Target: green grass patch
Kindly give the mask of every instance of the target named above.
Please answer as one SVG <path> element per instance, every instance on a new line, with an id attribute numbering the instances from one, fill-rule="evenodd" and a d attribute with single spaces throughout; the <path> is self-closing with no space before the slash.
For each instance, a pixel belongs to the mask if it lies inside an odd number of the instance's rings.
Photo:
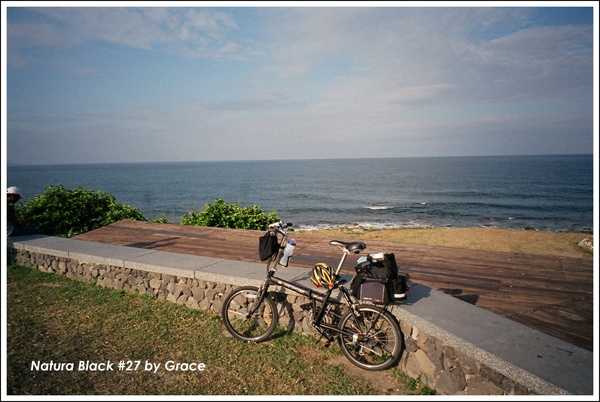
<path id="1" fill-rule="evenodd" d="M 369 381 L 348 372 L 343 365 L 327 363 L 340 354 L 336 344 L 326 349 L 315 343 L 315 338 L 281 331 L 269 341 L 258 344 L 240 342 L 227 335 L 218 313 L 198 310 L 131 292 L 110 289 L 17 265 L 9 265 L 7 269 L 7 395 L 380 395 L 386 392 L 370 386 Z M 204 363 L 204 371 L 166 370 L 166 362 L 181 363 Z M 79 370 L 81 362 L 97 363 L 111 362 L 114 370 Z M 43 370 L 40 363 L 72 363 L 72 370 Z M 157 371 L 146 371 L 146 362 L 160 365 Z M 406 389 L 406 394 L 420 394 L 418 389 Z M 127 362 L 123 370 L 117 368 L 120 361 Z"/>

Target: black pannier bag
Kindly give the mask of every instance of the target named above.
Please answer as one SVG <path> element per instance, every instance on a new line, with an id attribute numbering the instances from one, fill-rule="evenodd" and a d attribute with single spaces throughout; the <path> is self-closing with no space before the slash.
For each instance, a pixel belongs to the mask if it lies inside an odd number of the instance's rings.
<path id="1" fill-rule="evenodd" d="M 406 292 L 408 291 L 407 280 L 405 275 L 399 275 L 395 278 L 391 279 L 388 285 L 388 289 L 390 293 L 390 297 L 392 301 L 400 301 L 406 299 Z"/>
<path id="2" fill-rule="evenodd" d="M 269 231 L 259 238 L 259 245 L 258 249 L 260 261 L 265 261 L 269 259 L 279 251 L 279 245 L 277 235 L 272 233 Z"/>
<path id="3" fill-rule="evenodd" d="M 388 279 L 364 277 L 360 279 L 360 284 L 358 287 L 358 293 L 357 298 L 363 302 L 370 302 L 378 304 L 387 304 L 390 302 L 387 284 Z"/>
<path id="4" fill-rule="evenodd" d="M 393 253 L 388 253 L 380 252 L 361 258 L 355 268 L 356 274 L 350 285 L 352 292 L 357 299 L 380 304 L 385 304 L 402 300 L 406 298 L 407 285 L 406 276 L 398 274 L 398 267 Z"/>

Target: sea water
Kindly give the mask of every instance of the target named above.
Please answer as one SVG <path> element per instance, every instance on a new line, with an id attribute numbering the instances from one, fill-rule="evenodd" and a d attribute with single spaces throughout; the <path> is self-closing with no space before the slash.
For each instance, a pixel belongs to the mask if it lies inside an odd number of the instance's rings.
<path id="1" fill-rule="evenodd" d="M 594 203 L 593 155 L 550 155 L 534 156 L 443 157 L 407 158 L 196 162 L 7 166 L 7 185 L 19 187 L 27 199 L 43 193 L 46 186 L 62 184 L 68 189 L 81 188 L 96 191 L 100 190 L 115 196 L 117 202 L 137 208 L 149 219 L 162 217 L 179 224 L 181 216 L 191 211 L 198 212 L 219 198 L 242 207 L 258 206 L 266 213 L 276 211 L 280 219 L 294 223 L 295 229 L 311 229 L 358 225 L 376 228 L 435 227 L 478 227 L 485 226 L 554 231 L 592 230 Z"/>

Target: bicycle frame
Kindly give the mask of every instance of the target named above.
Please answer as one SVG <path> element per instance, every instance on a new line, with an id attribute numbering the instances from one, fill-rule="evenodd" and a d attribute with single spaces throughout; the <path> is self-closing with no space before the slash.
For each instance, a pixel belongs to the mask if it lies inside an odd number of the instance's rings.
<path id="1" fill-rule="evenodd" d="M 356 312 L 355 308 L 358 304 L 353 299 L 348 290 L 343 284 L 345 280 L 339 278 L 339 273 L 346 259 L 350 252 L 343 247 L 343 254 L 337 267 L 334 273 L 335 283 L 327 291 L 323 292 L 313 289 L 298 283 L 294 283 L 279 277 L 275 276 L 279 259 L 282 257 L 288 233 L 287 230 L 282 230 L 278 227 L 277 232 L 282 235 L 278 253 L 267 262 L 267 276 L 260 287 L 259 296 L 254 307 L 250 309 L 249 316 L 253 314 L 260 305 L 267 294 L 270 286 L 279 286 L 306 297 L 311 301 L 311 308 L 314 318 L 314 325 L 322 335 L 330 338 L 330 336 L 325 334 L 322 330 L 323 329 L 339 334 L 352 335 L 341 330 L 334 324 L 330 324 L 322 322 L 327 312 L 328 305 L 340 305 L 344 304 Z M 337 289 L 342 294 L 341 300 L 332 299 L 332 292 Z M 317 301 L 322 303 L 321 309 L 318 309 Z M 384 306 L 381 310 L 386 310 L 388 306 Z"/>
<path id="2" fill-rule="evenodd" d="M 328 289 L 325 293 L 312 289 L 300 284 L 290 282 L 284 279 L 269 274 L 264 284 L 264 294 L 266 294 L 270 286 L 276 285 L 289 290 L 306 297 L 311 301 L 311 307 L 314 317 L 314 324 L 330 330 L 337 331 L 337 326 L 321 322 L 327 311 L 327 305 L 340 305 L 344 303 L 331 297 L 334 290 L 337 289 L 341 292 L 346 305 L 351 308 L 354 303 L 348 290 L 343 285 L 337 285 Z M 320 310 L 316 302 L 322 302 Z"/>

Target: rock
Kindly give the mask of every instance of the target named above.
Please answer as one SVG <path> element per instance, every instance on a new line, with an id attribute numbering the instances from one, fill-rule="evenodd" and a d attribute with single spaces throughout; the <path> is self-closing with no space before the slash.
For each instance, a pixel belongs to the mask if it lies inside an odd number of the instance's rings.
<path id="1" fill-rule="evenodd" d="M 578 243 L 578 246 L 593 252 L 593 238 L 588 237 L 583 239 Z"/>

